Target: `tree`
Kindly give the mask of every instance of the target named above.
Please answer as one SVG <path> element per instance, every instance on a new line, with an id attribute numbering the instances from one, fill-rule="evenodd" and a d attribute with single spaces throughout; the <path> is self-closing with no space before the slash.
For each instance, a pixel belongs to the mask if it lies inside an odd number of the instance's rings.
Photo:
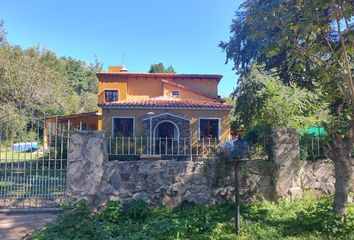
<path id="1" fill-rule="evenodd" d="M 237 98 L 230 95 L 231 96 L 225 97 L 222 98 L 225 100 L 225 103 L 231 106 L 230 118 L 230 122 L 231 134 L 237 133 L 235 132 L 240 129 L 241 126 L 240 125 L 237 118 L 235 116 L 234 112 L 235 106 L 237 102 Z"/>
<path id="2" fill-rule="evenodd" d="M 234 69 L 241 73 L 247 71 L 253 63 L 264 64 L 267 71 L 273 69 L 283 82 L 288 83 L 293 82 L 310 90 L 317 89 L 323 94 L 321 100 L 328 105 L 329 117 L 325 124 L 331 136 L 331 141 L 328 146 L 331 153 L 329 157 L 334 161 L 335 169 L 335 195 L 333 203 L 333 208 L 336 213 L 341 214 L 345 213 L 351 175 L 353 174 L 350 156 L 354 141 L 354 94 L 353 71 L 354 43 L 354 26 L 353 22 L 354 12 L 354 0 L 313 0 L 309 1 L 281 0 L 247 0 L 242 5 L 231 25 L 231 35 L 229 41 L 220 43 L 220 47 L 225 50 L 227 59 L 234 61 Z"/>
<path id="3" fill-rule="evenodd" d="M 159 62 L 161 63 L 156 64 L 152 64 L 150 67 L 149 73 L 176 73 L 174 69 L 171 64 L 169 67 L 165 68 L 163 64 L 163 63 Z"/>
<path id="4" fill-rule="evenodd" d="M 67 106 L 65 110 L 65 114 L 77 113 L 82 112 L 93 111 L 97 110 L 97 102 L 98 80 L 96 76 L 96 72 L 102 71 L 102 65 L 96 58 L 95 63 L 88 64 L 80 60 L 75 59 L 70 57 L 61 57 L 60 60 L 63 64 L 66 71 L 63 73 L 66 77 L 67 82 L 70 87 L 71 92 L 70 97 L 68 96 Z"/>
<path id="5" fill-rule="evenodd" d="M 249 129 L 258 125 L 268 127 L 276 127 L 283 126 L 301 129 L 305 127 L 316 123 L 315 113 L 320 112 L 321 104 L 318 100 L 320 93 L 312 92 L 300 88 L 293 84 L 286 85 L 280 81 L 278 77 L 265 72 L 260 66 L 252 65 L 249 70 L 241 75 L 238 82 L 238 86 L 232 94 L 233 98 L 237 99 L 234 112 L 235 119 L 239 126 Z"/>
<path id="6" fill-rule="evenodd" d="M 3 26 L 4 22 L 0 21 L 0 112 L 14 112 L 13 108 L 19 108 L 19 105 L 25 111 L 31 109 L 37 111 L 44 111 L 51 115 L 68 114 L 97 109 L 97 96 L 98 80 L 95 73 L 102 70 L 102 65 L 97 60 L 93 63 L 88 64 L 82 61 L 69 57 L 64 57 L 58 58 L 55 53 L 49 50 L 38 47 L 34 47 L 27 49 L 12 45 L 6 41 L 6 34 Z"/>
<path id="7" fill-rule="evenodd" d="M 6 44 L 6 33 L 4 27 L 4 21 L 2 20 L 0 20 L 0 46 L 4 44 L 5 42 Z"/>
<path id="8" fill-rule="evenodd" d="M 60 59 L 64 64 L 67 75 L 68 82 L 76 94 L 81 95 L 86 92 L 97 93 L 98 87 L 98 80 L 95 73 L 101 71 L 102 67 L 100 63 L 96 60 L 96 63 L 88 65 L 84 62 L 70 57 L 62 57 Z"/>
<path id="9" fill-rule="evenodd" d="M 65 83 L 65 79 L 60 70 L 62 66 L 58 63 L 54 53 L 48 50 L 40 50 L 37 48 L 31 48 L 24 50 L 16 46 L 5 45 L 0 48 L 0 102 L 4 105 L 8 105 L 17 106 L 21 105 L 23 109 L 45 109 L 49 107 L 52 108 L 61 108 L 65 101 L 65 95 L 67 92 L 67 87 Z"/>

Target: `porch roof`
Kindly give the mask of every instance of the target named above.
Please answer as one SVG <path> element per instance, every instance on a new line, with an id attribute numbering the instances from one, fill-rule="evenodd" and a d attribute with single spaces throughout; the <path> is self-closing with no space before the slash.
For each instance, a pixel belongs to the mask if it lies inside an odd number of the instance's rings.
<path id="1" fill-rule="evenodd" d="M 159 109 L 198 109 L 221 110 L 230 110 L 231 106 L 225 103 L 222 103 L 218 101 L 203 101 L 187 99 L 180 99 L 171 97 L 161 96 L 159 97 L 149 98 L 138 100 L 129 100 L 113 102 L 108 102 L 99 104 L 100 107 L 105 108 L 117 108 L 140 109 L 147 109 L 145 108 L 152 109 L 150 108 Z"/>
<path id="2" fill-rule="evenodd" d="M 59 120 L 66 120 L 70 118 L 77 118 L 84 117 L 97 116 L 97 117 L 102 115 L 102 114 L 96 111 L 92 112 L 90 112 L 76 113 L 68 115 L 58 115 L 50 116 L 46 116 L 46 120 L 58 119 Z"/>

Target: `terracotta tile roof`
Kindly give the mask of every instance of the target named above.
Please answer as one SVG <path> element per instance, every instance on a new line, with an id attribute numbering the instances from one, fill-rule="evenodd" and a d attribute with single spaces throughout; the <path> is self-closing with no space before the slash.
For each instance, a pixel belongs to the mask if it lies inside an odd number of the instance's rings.
<path id="1" fill-rule="evenodd" d="M 211 102 L 213 101 L 202 101 L 187 99 L 180 99 L 171 97 L 161 96 L 159 97 L 150 98 L 139 100 L 130 100 L 114 102 L 105 103 L 99 104 L 100 107 L 105 108 L 135 108 L 133 109 L 145 108 L 152 109 L 150 108 L 163 109 L 206 109 L 225 110 L 229 110 L 231 109 L 230 105 L 217 101 Z"/>
<path id="2" fill-rule="evenodd" d="M 127 76 L 134 77 L 152 77 L 171 78 L 181 78 L 200 79 L 213 79 L 219 81 L 223 77 L 222 75 L 210 74 L 183 74 L 163 73 L 143 73 L 123 72 L 97 72 L 96 75 L 97 77 L 104 76 L 108 76 L 106 77 L 113 76 L 124 76 L 129 77 Z"/>
<path id="3" fill-rule="evenodd" d="M 60 115 L 50 116 L 46 116 L 46 119 L 57 119 L 55 118 L 62 119 L 70 118 L 81 117 L 98 116 L 102 116 L 100 115 L 102 114 L 96 111 L 94 112 L 88 112 L 78 113 L 67 115 Z"/>

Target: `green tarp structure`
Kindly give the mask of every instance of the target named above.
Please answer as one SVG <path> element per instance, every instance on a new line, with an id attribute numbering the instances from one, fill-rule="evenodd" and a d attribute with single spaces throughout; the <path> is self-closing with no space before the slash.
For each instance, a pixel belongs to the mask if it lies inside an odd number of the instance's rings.
<path id="1" fill-rule="evenodd" d="M 320 127 L 308 127 L 307 130 L 307 134 L 313 135 L 316 136 L 321 136 L 325 134 L 325 130 L 324 127 L 318 126 Z"/>

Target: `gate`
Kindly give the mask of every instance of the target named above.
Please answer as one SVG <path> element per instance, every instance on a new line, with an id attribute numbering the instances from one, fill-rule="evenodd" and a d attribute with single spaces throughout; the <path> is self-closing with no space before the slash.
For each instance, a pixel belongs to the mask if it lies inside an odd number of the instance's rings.
<path id="1" fill-rule="evenodd" d="M 59 206 L 65 198 L 67 166 L 67 151 L 69 147 L 69 125 L 60 123 L 56 120 L 47 120 L 45 114 L 39 114 L 34 112 L 26 113 L 20 110 L 20 112 L 16 113 L 0 118 L 0 209 L 17 208 L 54 208 Z"/>

